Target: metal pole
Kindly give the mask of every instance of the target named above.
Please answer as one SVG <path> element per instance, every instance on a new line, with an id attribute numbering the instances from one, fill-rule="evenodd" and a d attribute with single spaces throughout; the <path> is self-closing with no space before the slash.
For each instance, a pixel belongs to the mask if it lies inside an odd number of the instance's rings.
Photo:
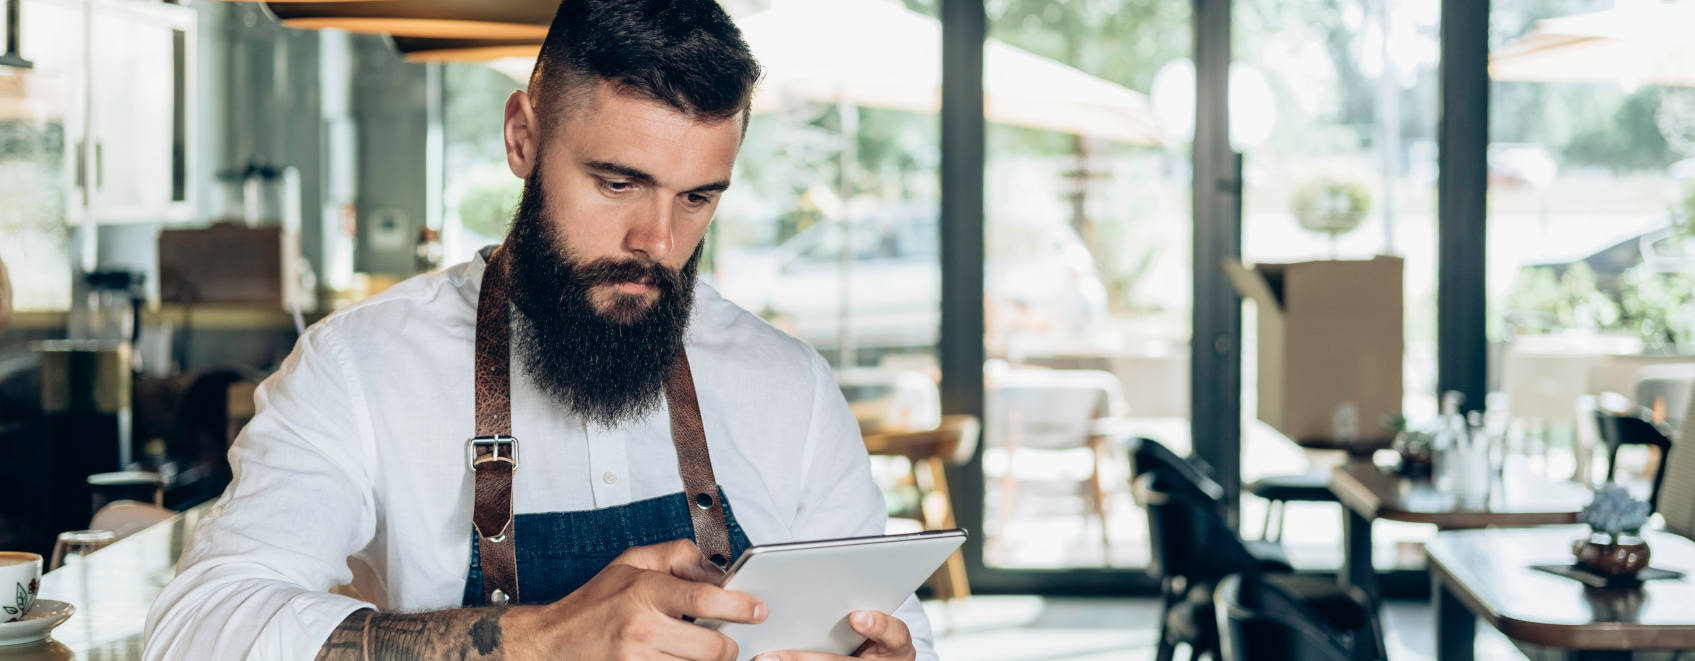
<path id="1" fill-rule="evenodd" d="M 1213 477 L 1226 489 L 1226 516 L 1233 529 L 1237 523 L 1240 481 L 1241 395 L 1241 303 L 1220 267 L 1223 260 L 1241 258 L 1241 159 L 1229 141 L 1228 77 L 1231 54 L 1231 0 L 1194 0 L 1196 94 L 1196 119 L 1193 146 L 1193 297 L 1191 355 L 1191 431 L 1194 454 L 1216 469 Z"/>
<path id="2" fill-rule="evenodd" d="M 1488 373 L 1488 351 L 1486 331 L 1487 154 L 1489 109 L 1488 42 L 1490 3 L 1486 0 L 1443 0 L 1440 33 L 1438 225 L 1438 279 L 1437 308 L 1438 392 L 1453 390 L 1465 394 L 1465 410 L 1481 410 L 1485 401 Z"/>
<path id="3" fill-rule="evenodd" d="M 838 326 L 838 369 L 850 369 L 856 366 L 857 359 L 854 332 L 852 326 L 852 273 L 854 226 L 851 209 L 851 201 L 855 192 L 852 178 L 857 162 L 857 108 L 853 103 L 844 101 L 838 103 L 841 146 L 839 152 L 839 193 L 841 204 L 841 217 L 838 221 L 842 238 L 838 255 L 840 294 Z"/>
<path id="4" fill-rule="evenodd" d="M 1391 19 L 1390 0 L 1375 0 L 1381 34 L 1380 53 L 1382 64 L 1377 90 L 1378 145 L 1381 162 L 1382 194 L 1382 213 L 1384 237 L 1383 254 L 1396 254 L 1395 217 L 1395 184 L 1398 178 L 1400 143 L 1399 81 L 1389 46 Z"/>
<path id="5" fill-rule="evenodd" d="M 940 217 L 941 315 L 937 353 L 941 375 L 940 392 L 944 413 L 984 416 L 984 211 L 985 135 L 983 69 L 987 21 L 983 0 L 942 0 L 942 98 L 940 118 L 941 150 L 941 200 Z M 961 525 L 979 534 L 983 519 L 983 485 L 981 443 L 977 455 L 966 465 L 950 469 L 947 478 L 953 489 L 955 514 Z M 982 572 L 983 534 L 970 535 L 963 551 L 974 582 Z"/>

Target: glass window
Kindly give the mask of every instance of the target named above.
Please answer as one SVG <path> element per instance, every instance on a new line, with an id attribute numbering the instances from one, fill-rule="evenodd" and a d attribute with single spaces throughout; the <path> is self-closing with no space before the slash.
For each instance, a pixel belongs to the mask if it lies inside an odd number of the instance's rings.
<path id="1" fill-rule="evenodd" d="M 1510 436 L 1511 459 L 1558 478 L 1606 479 L 1606 464 L 1591 413 L 1596 408 L 1643 415 L 1676 425 L 1685 413 L 1695 357 L 1695 261 L 1690 219 L 1695 213 L 1695 94 L 1687 86 L 1689 72 L 1681 35 L 1660 37 L 1660 3 L 1570 0 L 1497 0 L 1491 10 L 1492 83 L 1490 100 L 1488 290 L 1494 359 L 1491 388 L 1515 419 Z M 1621 37 L 1596 40 L 1592 51 L 1549 48 L 1540 59 L 1514 56 L 1600 21 L 1622 21 Z M 1624 448 L 1619 457 L 1619 477 L 1645 497 L 1655 462 L 1644 448 Z"/>
<path id="2" fill-rule="evenodd" d="M 1191 297 L 1191 240 L 1189 136 L 1180 127 L 1193 121 L 1193 74 L 1190 68 L 1185 106 L 1181 66 L 1191 51 L 1190 3 L 1155 0 L 1048 1 L 989 0 L 985 80 L 988 113 L 985 288 L 986 308 L 985 563 L 1000 568 L 1141 567 L 1148 562 L 1147 523 L 1128 493 L 1128 464 L 1123 443 L 1130 435 L 1150 437 L 1188 454 L 1188 367 Z M 1091 124 L 1087 114 L 1105 109 L 1114 119 Z M 1016 90 L 1039 90 L 1028 98 L 1016 97 Z"/>
<path id="3" fill-rule="evenodd" d="M 469 261 L 480 247 L 500 242 L 511 219 L 524 183 L 512 174 L 506 161 L 503 137 L 504 103 L 515 89 L 524 89 L 532 64 L 524 58 L 513 58 L 489 64 L 454 63 L 442 64 L 444 156 L 443 231 L 444 265 Z"/>
<path id="4" fill-rule="evenodd" d="M 1404 340 L 1402 412 L 1417 424 L 1435 416 L 1436 104 L 1439 0 L 1296 0 L 1281 2 L 1238 2 L 1235 7 L 1235 60 L 1231 73 L 1231 132 L 1236 148 L 1244 153 L 1243 256 L 1247 262 L 1270 263 L 1367 259 L 1386 254 L 1402 258 Z M 1340 458 L 1305 452 L 1286 436 L 1258 419 L 1256 309 L 1250 300 L 1244 314 L 1244 433 L 1241 464 L 1244 483 L 1266 476 L 1322 469 Z M 1341 561 L 1341 512 L 1335 503 L 1293 503 L 1268 519 L 1266 501 L 1244 495 L 1241 532 L 1252 538 L 1271 525 L 1298 568 L 1335 568 Z M 1413 544 L 1434 530 L 1379 521 L 1376 527 L 1379 568 L 1422 564 L 1422 555 Z M 1379 420 L 1359 420 L 1363 432 Z"/>
<path id="5" fill-rule="evenodd" d="M 70 302 L 70 265 L 68 261 L 64 179 L 64 124 L 60 112 L 61 90 L 54 77 L 20 69 L 0 66 L 0 106 L 8 108 L 10 114 L 0 117 L 0 262 L 4 263 L 14 290 L 12 303 L 17 311 L 65 310 Z"/>

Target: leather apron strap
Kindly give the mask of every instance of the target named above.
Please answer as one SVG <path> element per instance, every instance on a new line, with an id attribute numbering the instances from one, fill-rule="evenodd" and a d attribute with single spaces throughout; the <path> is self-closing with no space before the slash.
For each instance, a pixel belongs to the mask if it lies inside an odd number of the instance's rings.
<path id="1" fill-rule="evenodd" d="M 477 531 L 479 560 L 482 571 L 485 602 L 496 606 L 519 601 L 512 491 L 512 481 L 518 464 L 517 441 L 511 436 L 509 315 L 506 290 L 508 278 L 502 254 L 497 248 L 486 264 L 479 295 L 475 347 L 475 382 L 476 436 L 468 444 L 469 467 L 475 473 L 473 523 Z"/>
<path id="2" fill-rule="evenodd" d="M 485 603 L 500 605 L 519 603 L 512 482 L 518 463 L 518 441 L 511 436 L 509 309 L 507 303 L 508 270 L 501 250 L 496 250 L 485 267 L 478 304 L 475 370 L 476 437 L 468 443 L 468 460 L 475 475 L 473 521 L 476 529 Z M 690 504 L 689 511 L 699 549 L 710 561 L 724 569 L 735 559 L 713 470 L 686 350 L 681 347 L 666 384 L 666 399 L 680 473 Z"/>

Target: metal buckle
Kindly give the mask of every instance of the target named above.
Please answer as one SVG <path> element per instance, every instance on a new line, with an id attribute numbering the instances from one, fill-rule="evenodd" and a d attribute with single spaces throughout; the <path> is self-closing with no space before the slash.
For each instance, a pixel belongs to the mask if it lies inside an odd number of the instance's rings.
<path id="1" fill-rule="evenodd" d="M 514 436 L 498 436 L 475 437 L 468 440 L 466 446 L 467 469 L 474 472 L 477 464 L 481 462 L 492 461 L 506 461 L 512 464 L 514 471 L 519 463 L 519 442 Z M 479 457 L 477 453 L 478 446 L 487 446 L 492 449 L 489 454 Z M 509 447 L 508 456 L 500 456 L 500 449 L 503 444 Z"/>

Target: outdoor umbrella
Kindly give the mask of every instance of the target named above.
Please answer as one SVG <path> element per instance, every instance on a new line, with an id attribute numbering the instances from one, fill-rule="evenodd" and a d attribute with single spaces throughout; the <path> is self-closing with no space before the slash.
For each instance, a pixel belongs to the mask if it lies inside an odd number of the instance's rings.
<path id="1" fill-rule="evenodd" d="M 887 0 L 778 0 L 771 8 L 736 20 L 752 51 L 767 71 L 755 99 L 755 113 L 774 112 L 796 102 L 846 103 L 859 106 L 932 113 L 940 108 L 941 63 L 940 24 L 936 19 L 906 9 L 901 3 Z M 1069 133 L 1133 144 L 1161 145 L 1163 136 L 1143 94 L 990 38 L 985 44 L 985 116 L 990 122 Z M 521 81 L 528 79 L 534 58 L 511 58 L 494 62 L 494 67 Z"/>
<path id="2" fill-rule="evenodd" d="M 1682 0 L 1661 4 L 1628 5 L 1611 10 L 1539 21 L 1531 33 L 1506 45 L 1491 56 L 1490 75 L 1494 80 L 1544 82 L 1604 82 L 1685 87 L 1695 87 L 1695 38 L 1695 0 Z"/>

